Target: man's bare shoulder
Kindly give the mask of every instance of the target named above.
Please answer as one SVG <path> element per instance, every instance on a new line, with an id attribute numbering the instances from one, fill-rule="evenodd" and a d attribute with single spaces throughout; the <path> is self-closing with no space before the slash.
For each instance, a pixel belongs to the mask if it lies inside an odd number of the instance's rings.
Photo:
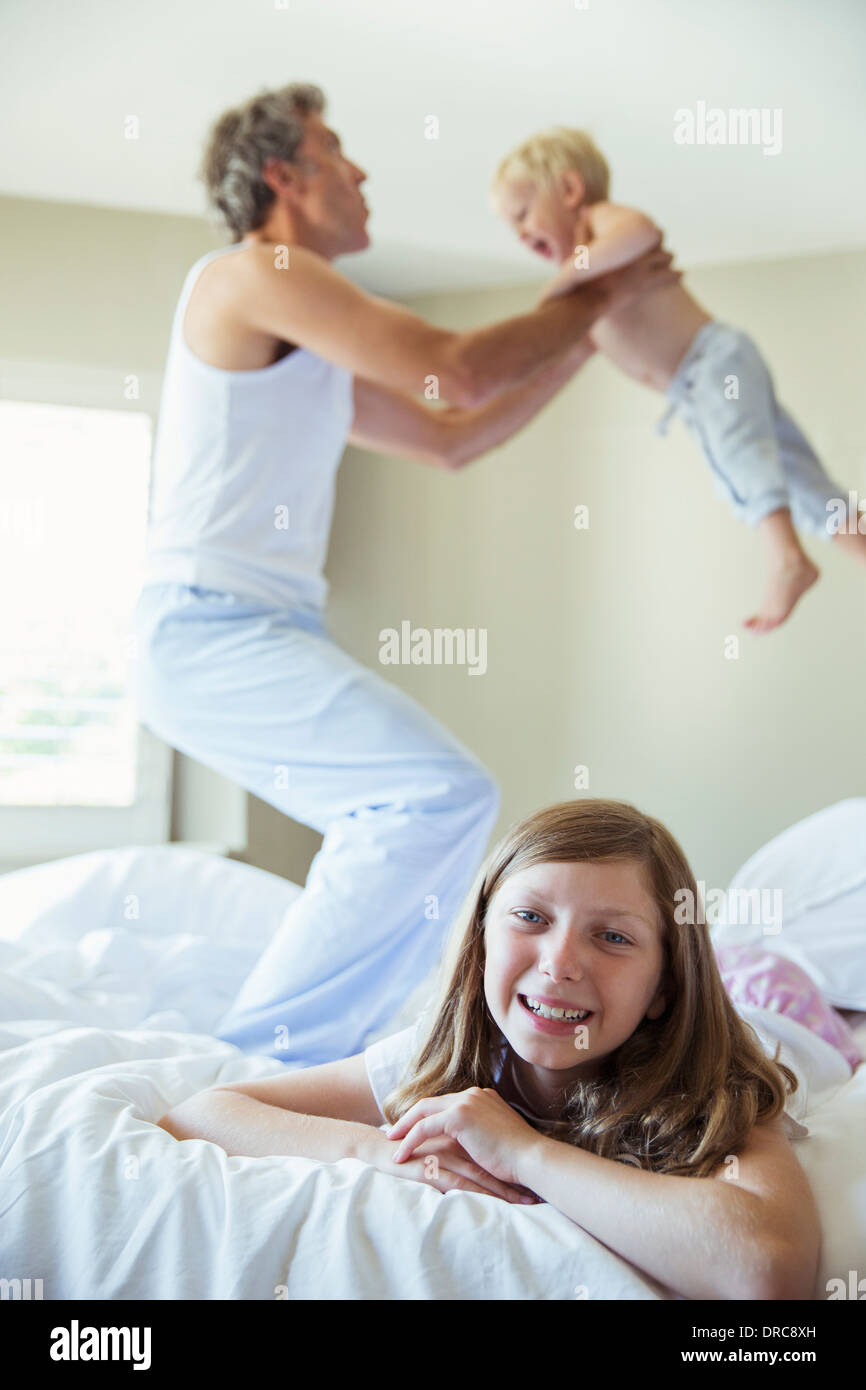
<path id="1" fill-rule="evenodd" d="M 238 250 L 236 254 L 220 259 L 229 277 L 233 276 L 236 282 L 255 280 L 272 282 L 274 274 L 290 270 L 303 271 L 309 274 L 322 274 L 342 278 L 327 259 L 319 253 L 299 245 L 267 242 L 252 242 Z"/>
<path id="2" fill-rule="evenodd" d="M 218 256 L 204 269 L 198 283 L 207 283 L 207 298 L 214 296 L 226 304 L 235 301 L 244 302 L 248 296 L 262 293 L 269 295 L 286 287 L 287 272 L 294 272 L 293 281 L 309 286 L 323 279 L 345 281 L 323 256 L 304 247 L 268 242 L 252 242 L 234 247 L 231 254 Z"/>
<path id="3" fill-rule="evenodd" d="M 332 266 L 326 257 L 305 247 L 261 240 L 237 247 L 233 254 L 217 257 L 205 270 L 201 278 L 209 277 L 203 293 L 212 311 L 240 329 L 269 334 L 276 339 L 304 343 L 304 315 L 317 314 L 322 308 L 342 305 L 357 298 L 358 292 L 350 281 Z M 297 323 L 291 317 L 295 314 L 302 316 Z"/>

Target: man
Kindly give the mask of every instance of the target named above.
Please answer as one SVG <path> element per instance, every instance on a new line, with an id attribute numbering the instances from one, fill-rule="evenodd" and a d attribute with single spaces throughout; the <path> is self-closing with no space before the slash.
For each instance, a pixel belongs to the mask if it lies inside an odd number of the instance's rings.
<path id="1" fill-rule="evenodd" d="M 443 938 L 483 856 L 498 810 L 498 789 L 478 760 L 408 697 L 335 647 L 323 625 L 326 555 L 336 471 L 346 442 L 445 468 L 458 468 L 506 439 L 530 419 L 592 353 L 585 334 L 599 315 L 676 277 L 660 249 L 578 294 L 468 334 L 440 330 L 407 310 L 359 289 L 330 265 L 335 257 L 367 247 L 364 172 L 342 153 L 338 136 L 324 123 L 324 97 L 316 86 L 295 85 L 260 96 L 219 118 L 202 164 L 207 191 L 232 233 L 234 244 L 202 257 L 188 273 L 175 314 L 160 417 L 147 565 L 136 618 L 140 639 L 136 678 L 140 717 L 165 740 L 324 834 L 304 889 L 216 1031 L 245 1049 L 269 1052 L 292 1065 L 309 1065 L 352 1055 L 393 1016 L 438 960 Z M 440 410 L 416 399 L 432 375 L 449 406 Z"/>

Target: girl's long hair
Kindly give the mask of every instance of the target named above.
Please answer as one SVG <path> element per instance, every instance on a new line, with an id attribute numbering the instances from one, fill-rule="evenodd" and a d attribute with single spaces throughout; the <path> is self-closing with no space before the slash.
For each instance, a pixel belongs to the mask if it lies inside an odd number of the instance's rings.
<path id="1" fill-rule="evenodd" d="M 417 1100 L 473 1087 L 496 1087 L 497 1061 L 505 1041 L 487 1006 L 484 989 L 484 930 L 489 901 L 508 877 L 543 862 L 634 861 L 642 865 L 662 922 L 664 1011 L 656 1021 L 644 1018 L 629 1038 L 603 1059 L 595 1079 L 577 1080 L 566 1090 L 560 1119 L 532 1122 L 543 1132 L 597 1154 L 657 1172 L 705 1177 L 738 1152 L 756 1122 L 778 1116 L 797 1085 L 796 1075 L 777 1058 L 769 1059 L 753 1029 L 739 1016 L 725 991 L 706 924 L 681 924 L 674 916 L 683 901 L 699 905 L 698 887 L 681 847 L 664 826 L 627 803 L 603 799 L 585 799 L 548 806 L 510 830 L 490 854 L 457 920 L 442 963 L 438 995 L 403 1080 L 385 1099 L 384 1116 L 392 1124 Z"/>

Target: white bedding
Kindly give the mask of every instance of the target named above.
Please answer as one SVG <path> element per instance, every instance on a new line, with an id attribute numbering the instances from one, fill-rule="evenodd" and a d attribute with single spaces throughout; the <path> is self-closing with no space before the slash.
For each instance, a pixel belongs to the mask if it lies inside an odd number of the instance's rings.
<path id="1" fill-rule="evenodd" d="M 298 1158 L 233 1158 L 204 1140 L 178 1143 L 153 1123 L 169 1106 L 213 1083 L 262 1077 L 280 1069 L 273 1059 L 246 1057 L 208 1034 L 299 888 L 264 872 L 173 846 L 81 856 L 0 877 L 0 1277 L 42 1279 L 45 1299 L 378 1299 L 657 1299 L 669 1294 L 548 1205 L 520 1207 L 475 1194 L 448 1193 L 380 1173 L 352 1159 L 329 1165 Z M 814 1188 L 822 1218 L 825 1239 L 815 1296 L 825 1297 L 826 1280 L 863 1266 L 866 1248 L 866 1068 L 864 1064 L 842 1089 L 809 1115 L 810 1136 L 796 1150 Z"/>

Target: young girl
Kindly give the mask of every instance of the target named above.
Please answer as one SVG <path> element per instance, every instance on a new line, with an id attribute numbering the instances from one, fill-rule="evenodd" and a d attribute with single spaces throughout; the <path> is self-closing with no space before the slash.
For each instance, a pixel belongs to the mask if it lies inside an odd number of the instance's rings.
<path id="1" fill-rule="evenodd" d="M 735 989 L 761 1025 L 758 1033 L 742 1020 L 725 990 L 706 924 L 681 925 L 675 914 L 685 888 L 699 901 L 695 880 L 679 845 L 662 825 L 624 802 L 590 799 L 552 805 L 511 830 L 493 851 L 457 925 L 441 969 L 439 997 L 411 1027 L 375 1043 L 354 1057 L 258 1081 L 214 1087 L 178 1105 L 159 1121 L 176 1139 L 207 1138 L 234 1155 L 291 1154 L 333 1162 L 349 1156 L 445 1192 L 455 1188 L 521 1202 L 546 1201 L 676 1294 L 686 1298 L 811 1298 L 821 1236 L 815 1202 L 788 1139 L 808 1132 L 784 1112 L 799 1076 L 773 1053 L 774 1000 L 765 969 L 752 970 L 752 995 L 743 967 L 760 962 L 760 951 L 737 947 Z M 835 1058 L 840 1083 L 860 1060 L 852 1033 L 797 966 L 779 962 L 803 978 L 781 1000 L 788 1042 L 800 1032 L 801 1080 L 828 1079 Z"/>
<path id="2" fill-rule="evenodd" d="M 781 624 L 805 591 L 817 580 L 819 571 L 801 545 L 795 526 L 831 540 L 862 563 L 866 561 L 866 515 L 854 519 L 847 494 L 829 477 L 800 429 L 776 400 L 770 373 L 753 341 L 742 331 L 715 320 L 677 281 L 600 319 L 589 333 L 594 346 L 631 377 L 668 395 L 669 408 L 658 428 L 664 434 L 670 416 L 678 409 L 701 447 L 721 493 L 747 525 L 758 527 L 770 559 L 769 582 L 761 610 L 743 625 L 761 634 Z M 542 297 L 543 304 L 627 263 L 658 243 L 662 233 L 644 213 L 608 201 L 609 171 L 605 158 L 585 131 L 556 127 L 536 134 L 504 158 L 494 177 L 492 192 L 495 209 L 533 252 L 562 266 Z"/>

